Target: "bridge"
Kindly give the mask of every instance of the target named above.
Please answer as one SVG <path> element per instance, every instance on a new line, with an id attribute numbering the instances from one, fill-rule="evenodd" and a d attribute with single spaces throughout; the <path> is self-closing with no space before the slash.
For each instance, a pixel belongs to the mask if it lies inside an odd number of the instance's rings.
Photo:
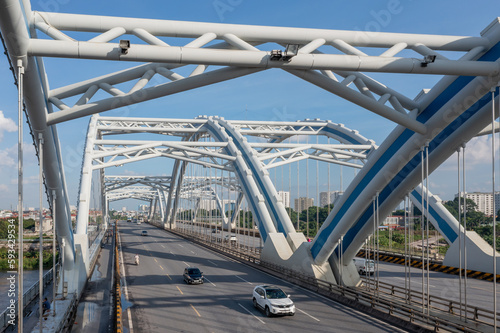
<path id="1" fill-rule="evenodd" d="M 55 280 L 55 293 L 78 301 L 94 269 L 106 231 L 110 227 L 109 202 L 132 198 L 149 204 L 146 241 L 131 224 L 117 223 L 116 250 L 122 252 L 123 282 L 135 277 L 129 290 L 137 308 L 127 310 L 125 327 L 145 330 L 168 329 L 160 311 L 182 307 L 191 309 L 202 321 L 193 323 L 189 317 L 174 311 L 167 316 L 176 329 L 225 331 L 235 327 L 223 313 L 229 310 L 243 332 L 278 325 L 264 319 L 242 300 L 256 284 L 285 284 L 296 296 L 297 308 L 304 322 L 291 321 L 287 330 L 334 327 L 374 327 L 383 331 L 403 329 L 434 329 L 439 326 L 451 331 L 497 331 L 496 291 L 498 252 L 454 217 L 430 191 L 429 174 L 477 135 L 493 135 L 497 130 L 500 69 L 500 22 L 497 18 L 476 37 L 327 30 L 142 19 L 33 11 L 28 0 L 1 0 L 0 5 L 0 29 L 19 92 L 20 157 L 23 153 L 22 124 L 26 114 L 40 166 L 40 208 L 43 188 L 55 221 L 56 239 L 61 252 L 60 272 Z M 393 122 L 395 127 L 379 145 L 354 129 L 327 119 L 307 119 L 292 121 L 227 120 L 222 117 L 201 115 L 193 119 L 146 117 L 108 116 L 106 112 L 252 74 L 277 68 Z M 403 202 L 405 213 L 405 235 L 411 236 L 411 207 L 418 207 L 426 218 L 421 237 L 429 242 L 429 222 L 450 246 L 442 265 L 458 268 L 460 276 L 458 312 L 449 307 L 445 317 L 435 309 L 436 297 L 431 293 L 429 244 L 422 241 L 422 252 L 416 255 L 421 267 L 420 294 L 414 296 L 408 282 L 413 271 L 410 252 L 404 252 L 404 288 L 402 300 L 382 291 L 396 273 L 380 277 L 380 249 L 375 240 L 384 219 Z M 72 226 L 68 193 L 57 127 L 84 117 L 89 118 L 82 163 L 76 225 Z M 319 178 L 330 187 L 331 169 L 352 171 L 353 177 L 329 210 L 326 218 L 320 226 L 318 209 L 315 225 L 299 219 L 284 198 L 284 191 L 300 197 L 319 196 Z M 140 63 L 132 67 L 53 88 L 44 69 L 44 58 Z M 443 76 L 435 85 L 412 99 L 372 77 L 379 73 Z M 204 267 L 210 287 L 186 295 L 173 276 L 192 264 Z M 476 287 L 491 290 L 486 305 L 468 304 L 476 309 L 470 315 L 467 302 L 467 275 L 472 272 L 489 273 L 493 282 Z M 377 271 L 374 277 L 361 277 L 353 261 L 361 249 L 375 258 Z M 140 176 L 116 173 L 123 165 L 135 164 L 149 172 L 151 163 L 162 166 L 163 173 Z M 20 158 L 19 187 L 19 207 L 23 207 L 23 172 Z M 140 268 L 125 265 L 139 251 L 143 259 Z M 341 307 L 337 301 L 359 309 L 347 319 L 341 315 L 351 311 Z M 328 290 L 330 299 L 309 291 Z M 223 238 L 236 233 L 236 246 Z M 363 313 L 368 303 L 378 312 Z M 445 55 L 448 51 L 459 55 L 455 61 Z M 76 302 L 61 302 L 60 307 L 73 307 Z M 164 286 L 165 295 L 158 296 L 158 285 Z M 218 229 L 223 234 L 217 239 L 211 234 Z M 178 42 L 175 46 L 167 43 L 165 37 Z M 282 275 L 286 282 L 266 274 Z M 203 304 L 203 316 L 195 303 Z M 484 320 L 478 313 L 489 313 Z"/>

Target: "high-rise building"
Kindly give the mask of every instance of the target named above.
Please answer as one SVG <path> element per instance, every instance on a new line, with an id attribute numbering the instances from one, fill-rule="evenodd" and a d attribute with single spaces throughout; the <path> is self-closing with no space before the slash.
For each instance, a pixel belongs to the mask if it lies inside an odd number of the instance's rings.
<path id="1" fill-rule="evenodd" d="M 314 204 L 314 200 L 313 198 L 301 197 L 297 199 L 295 199 L 295 211 L 300 212 L 309 208 L 310 206 L 311 208 Z"/>
<path id="2" fill-rule="evenodd" d="M 472 192 L 465 194 L 466 199 L 471 199 L 477 205 L 476 210 L 483 213 L 487 216 L 494 216 L 493 207 L 493 196 L 491 192 Z M 497 212 L 500 208 L 500 192 L 496 192 L 494 197 L 495 203 L 495 209 Z M 457 193 L 454 197 L 458 197 Z M 462 195 L 463 197 L 463 192 Z"/>
<path id="3" fill-rule="evenodd" d="M 279 191 L 277 192 L 278 196 L 278 201 L 282 203 L 285 207 L 290 207 L 290 192 L 288 191 Z"/>
<path id="4" fill-rule="evenodd" d="M 326 191 L 324 192 L 320 192 L 320 206 L 323 207 L 335 202 L 343 193 L 344 192 L 338 191 L 329 191 L 331 192 Z"/>

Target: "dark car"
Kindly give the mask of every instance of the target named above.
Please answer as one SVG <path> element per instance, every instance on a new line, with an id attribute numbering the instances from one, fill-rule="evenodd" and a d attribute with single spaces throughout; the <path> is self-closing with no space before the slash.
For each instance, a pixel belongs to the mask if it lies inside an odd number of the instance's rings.
<path id="1" fill-rule="evenodd" d="M 144 229 L 141 233 L 142 236 L 148 236 L 148 232 L 145 230 Z"/>
<path id="2" fill-rule="evenodd" d="M 186 267 L 184 271 L 183 277 L 185 282 L 189 284 L 203 284 L 204 282 L 203 272 L 201 272 L 198 268 L 194 267 Z"/>

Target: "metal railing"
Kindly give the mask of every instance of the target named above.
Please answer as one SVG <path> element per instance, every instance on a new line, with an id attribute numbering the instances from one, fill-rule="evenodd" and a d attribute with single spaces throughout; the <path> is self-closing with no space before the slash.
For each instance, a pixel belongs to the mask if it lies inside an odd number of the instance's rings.
<path id="1" fill-rule="evenodd" d="M 440 312 L 456 316 L 460 309 L 463 311 L 463 316 L 482 324 L 491 325 L 494 319 L 494 313 L 493 311 L 475 306 L 468 305 L 466 310 L 463 304 L 460 308 L 460 303 L 456 301 L 432 295 L 428 295 L 429 299 L 429 304 L 432 311 Z M 403 287 L 392 285 L 384 282 L 378 281 L 378 292 L 390 296 L 404 302 L 411 303 L 417 303 L 421 308 L 422 292 L 417 290 L 407 289 Z M 363 277 L 365 284 L 369 283 L 373 283 L 373 280 L 369 281 Z M 497 312 L 497 317 L 500 317 L 500 312 Z M 426 294 L 424 298 L 428 298 Z"/>
<path id="2" fill-rule="evenodd" d="M 24 311 L 37 296 L 38 296 L 40 288 L 39 287 L 39 281 L 35 282 L 28 290 L 24 292 L 23 297 L 23 303 L 24 305 L 23 314 L 24 316 Z M 9 323 L 9 310 L 7 307 L 0 315 L 0 332 L 2 332 L 8 327 Z M 48 272 L 44 273 L 43 280 L 44 287 L 48 285 L 53 279 L 54 274 L 53 273 L 55 268 L 51 268 Z M 16 312 L 16 319 L 18 314 L 17 311 L 17 306 L 18 302 L 16 298 L 15 306 Z M 56 264 L 56 271 L 58 268 L 60 264 Z"/>

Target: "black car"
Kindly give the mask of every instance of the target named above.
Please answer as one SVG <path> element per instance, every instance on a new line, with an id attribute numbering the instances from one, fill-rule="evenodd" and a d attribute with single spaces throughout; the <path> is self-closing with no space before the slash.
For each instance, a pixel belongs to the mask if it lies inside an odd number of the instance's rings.
<path id="1" fill-rule="evenodd" d="M 204 282 L 203 272 L 201 272 L 198 268 L 194 267 L 186 267 L 184 271 L 183 277 L 185 282 L 189 284 L 203 284 Z"/>

